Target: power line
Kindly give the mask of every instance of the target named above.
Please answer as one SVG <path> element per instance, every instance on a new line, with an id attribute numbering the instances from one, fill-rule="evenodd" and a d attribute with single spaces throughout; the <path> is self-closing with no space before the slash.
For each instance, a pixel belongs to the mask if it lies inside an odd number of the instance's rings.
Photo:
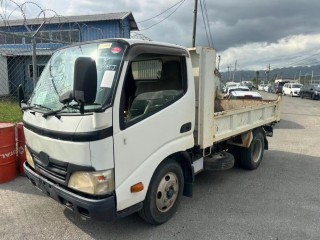
<path id="1" fill-rule="evenodd" d="M 183 1 L 180 1 L 179 5 L 172 11 L 174 12 L 172 12 L 167 16 L 163 19 L 156 23 L 146 28 L 140 30 L 140 31 L 144 31 L 149 29 L 159 24 L 167 19 L 177 11 L 185 1 L 186 0 L 181 0 Z"/>
<path id="2" fill-rule="evenodd" d="M 168 8 L 162 12 L 150 18 L 136 22 L 139 23 L 140 23 L 148 21 L 154 19 L 159 16 L 163 14 L 176 6 L 182 2 L 186 1 L 184 0 L 182 0 L 180 1 Z"/>
<path id="3" fill-rule="evenodd" d="M 205 15 L 208 27 L 209 33 L 209 37 L 211 42 L 211 46 L 212 48 L 214 47 L 212 35 L 210 26 L 210 22 L 208 16 L 206 4 L 206 0 L 202 0 L 204 1 L 204 5 Z"/>
<path id="4" fill-rule="evenodd" d="M 210 45 L 210 43 L 208 33 L 206 21 L 205 16 L 203 11 L 203 7 L 202 0 L 200 0 L 200 5 L 202 16 L 203 21 L 205 30 L 206 36 L 208 43 L 209 47 Z"/>
<path id="5" fill-rule="evenodd" d="M 207 39 L 209 47 L 213 47 L 213 41 L 210 26 L 209 20 L 206 7 L 206 3 L 205 0 L 200 0 L 200 4 L 201 10 L 204 26 Z"/>

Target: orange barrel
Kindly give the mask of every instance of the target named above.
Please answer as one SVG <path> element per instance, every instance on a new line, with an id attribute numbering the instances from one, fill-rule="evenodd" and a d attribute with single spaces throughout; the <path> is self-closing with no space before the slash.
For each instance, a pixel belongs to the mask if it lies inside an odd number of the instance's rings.
<path id="1" fill-rule="evenodd" d="M 16 153 L 15 132 L 15 125 L 10 123 L 0 123 L 0 183 L 4 183 L 14 179 L 17 175 L 17 168 Z"/>
<path id="2" fill-rule="evenodd" d="M 19 170 L 20 174 L 24 174 L 24 172 L 23 165 L 26 160 L 25 143 L 24 127 L 23 122 L 19 122 L 17 125 L 18 139 L 17 138 L 18 146 L 18 156 Z"/>

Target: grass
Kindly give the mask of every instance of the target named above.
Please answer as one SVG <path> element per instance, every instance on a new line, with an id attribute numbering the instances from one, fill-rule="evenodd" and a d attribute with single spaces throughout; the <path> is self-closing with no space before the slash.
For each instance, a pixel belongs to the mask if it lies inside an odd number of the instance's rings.
<path id="1" fill-rule="evenodd" d="M 20 107 L 19 108 L 18 102 L 6 101 L 1 101 L 0 99 L 0 122 L 5 122 L 16 123 L 22 121 L 22 113 Z"/>

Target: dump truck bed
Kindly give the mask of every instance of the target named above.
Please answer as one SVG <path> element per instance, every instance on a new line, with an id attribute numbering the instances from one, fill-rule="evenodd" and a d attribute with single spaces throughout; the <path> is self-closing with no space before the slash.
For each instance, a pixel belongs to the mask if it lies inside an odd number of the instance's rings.
<path id="1" fill-rule="evenodd" d="M 279 107 L 281 99 L 280 96 L 275 100 L 246 100 L 248 99 L 240 100 L 215 100 L 214 113 L 214 121 L 213 142 L 217 142 L 222 141 L 231 137 L 239 134 L 253 129 L 260 126 L 269 125 L 280 120 L 280 114 Z"/>

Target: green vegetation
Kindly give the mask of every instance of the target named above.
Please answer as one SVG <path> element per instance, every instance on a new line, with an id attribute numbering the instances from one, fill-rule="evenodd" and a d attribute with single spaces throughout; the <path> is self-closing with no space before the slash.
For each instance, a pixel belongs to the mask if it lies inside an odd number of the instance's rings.
<path id="1" fill-rule="evenodd" d="M 22 113 L 20 108 L 18 104 L 18 102 L 5 101 L 1 101 L 0 99 L 0 122 L 7 122 L 16 123 L 22 121 Z"/>

